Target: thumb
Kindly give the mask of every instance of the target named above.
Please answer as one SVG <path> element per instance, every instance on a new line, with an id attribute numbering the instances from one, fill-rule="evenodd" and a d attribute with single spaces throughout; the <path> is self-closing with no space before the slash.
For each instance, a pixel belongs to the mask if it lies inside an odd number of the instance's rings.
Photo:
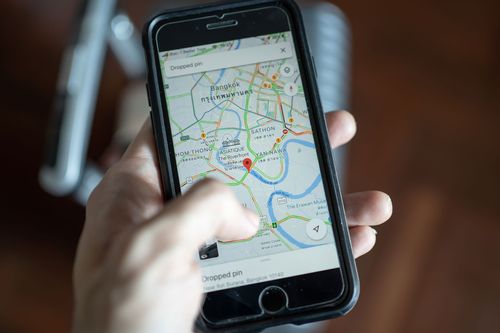
<path id="1" fill-rule="evenodd" d="M 152 233 L 163 239 L 171 239 L 178 246 L 182 247 L 184 251 L 190 255 L 208 240 L 215 238 L 222 240 L 236 240 L 243 239 L 253 236 L 258 229 L 259 221 L 257 215 L 241 205 L 228 187 L 221 183 L 212 179 L 206 179 L 196 184 L 183 196 L 167 204 L 162 212 L 149 222 L 146 228 L 150 228 Z"/>
<path id="2" fill-rule="evenodd" d="M 121 161 L 125 161 L 129 159 L 134 159 L 139 158 L 154 161 L 156 161 L 156 151 L 151 121 L 149 117 L 148 117 L 142 126 L 135 139 L 131 142 L 123 156 Z"/>

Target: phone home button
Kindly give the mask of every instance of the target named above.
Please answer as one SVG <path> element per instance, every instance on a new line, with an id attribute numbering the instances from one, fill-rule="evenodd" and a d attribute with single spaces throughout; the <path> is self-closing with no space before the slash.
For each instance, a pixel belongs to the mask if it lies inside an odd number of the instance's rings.
<path id="1" fill-rule="evenodd" d="M 288 301 L 288 297 L 286 293 L 282 288 L 275 286 L 269 286 L 262 290 L 259 296 L 259 305 L 263 311 L 269 314 L 275 314 L 283 310 L 287 305 Z"/>

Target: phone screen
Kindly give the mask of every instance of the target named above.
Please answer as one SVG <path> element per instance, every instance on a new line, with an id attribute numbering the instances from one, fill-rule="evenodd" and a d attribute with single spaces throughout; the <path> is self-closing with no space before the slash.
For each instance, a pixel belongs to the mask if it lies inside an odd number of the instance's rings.
<path id="1" fill-rule="evenodd" d="M 218 179 L 232 189 L 241 203 L 260 215 L 260 229 L 253 238 L 229 242 L 211 241 L 200 249 L 198 259 L 201 266 L 204 293 L 338 268 L 339 263 L 332 226 L 333 218 L 329 212 L 313 133 L 292 34 L 289 29 L 273 33 L 186 47 L 159 52 L 162 79 L 181 192 L 185 192 L 196 182 L 206 177 Z"/>

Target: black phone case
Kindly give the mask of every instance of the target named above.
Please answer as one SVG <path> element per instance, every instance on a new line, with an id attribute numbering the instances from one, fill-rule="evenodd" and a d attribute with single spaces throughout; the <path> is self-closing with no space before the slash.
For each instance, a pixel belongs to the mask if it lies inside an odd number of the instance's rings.
<path id="1" fill-rule="evenodd" d="M 195 326 L 203 332 L 258 332 L 268 327 L 289 323 L 300 325 L 305 323 L 329 319 L 344 315 L 353 308 L 359 296 L 359 280 L 354 258 L 352 253 L 351 244 L 341 193 L 330 146 L 326 126 L 315 77 L 316 73 L 307 40 L 300 9 L 293 0 L 249 0 L 245 1 L 233 1 L 207 5 L 202 5 L 163 12 L 155 16 L 146 23 L 143 32 L 143 40 L 148 70 L 147 80 L 148 96 L 151 108 L 151 118 L 156 144 L 165 202 L 177 196 L 172 166 L 176 164 L 173 149 L 169 149 L 168 139 L 169 130 L 166 126 L 162 107 L 161 94 L 159 90 L 162 85 L 160 72 L 155 60 L 155 48 L 152 29 L 159 20 L 174 20 L 192 18 L 199 16 L 204 16 L 215 10 L 220 11 L 237 9 L 242 10 L 268 6 L 279 6 L 287 10 L 292 27 L 298 54 L 304 70 L 302 78 L 304 87 L 307 87 L 311 109 L 311 121 L 315 129 L 317 137 L 317 148 L 320 152 L 320 159 L 325 166 L 323 170 L 330 211 L 334 213 L 335 223 L 332 224 L 335 230 L 338 253 L 345 286 L 343 296 L 332 305 L 324 305 L 285 317 L 261 320 L 257 322 L 238 324 L 234 326 L 221 328 L 212 328 L 199 316 Z"/>

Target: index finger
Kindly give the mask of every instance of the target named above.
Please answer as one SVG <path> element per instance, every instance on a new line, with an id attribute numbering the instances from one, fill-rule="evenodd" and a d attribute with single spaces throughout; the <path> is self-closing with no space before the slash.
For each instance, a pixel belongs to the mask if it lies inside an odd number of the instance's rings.
<path id="1" fill-rule="evenodd" d="M 328 130 L 328 134 L 331 147 L 335 148 L 346 143 L 352 139 L 356 132 L 356 123 L 354 118 L 352 114 L 346 111 L 335 111 L 326 113 L 326 122 Z"/>

